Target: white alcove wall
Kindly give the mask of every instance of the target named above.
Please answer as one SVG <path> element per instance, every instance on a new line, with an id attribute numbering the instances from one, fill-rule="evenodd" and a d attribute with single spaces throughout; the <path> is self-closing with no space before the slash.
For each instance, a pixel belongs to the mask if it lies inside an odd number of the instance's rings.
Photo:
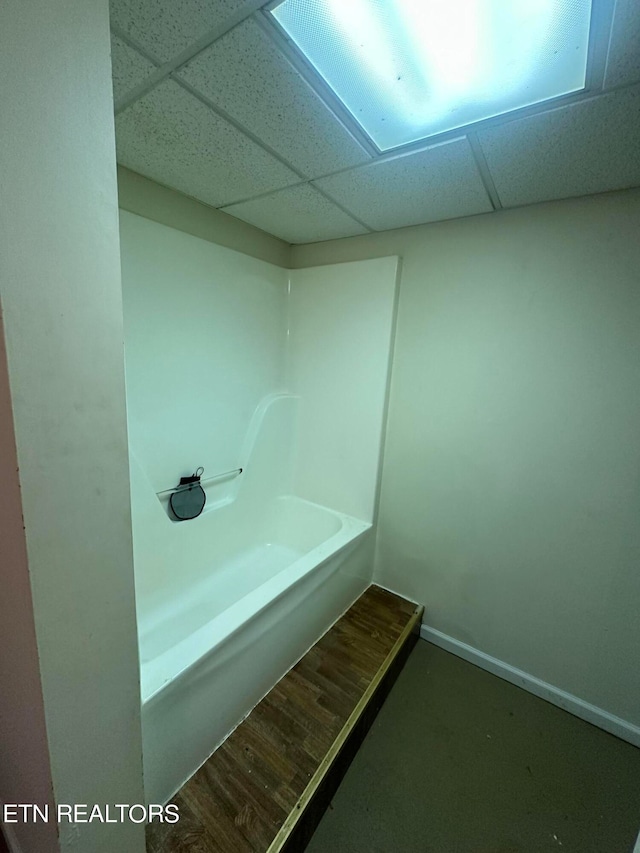
<path id="1" fill-rule="evenodd" d="M 302 497 L 370 522 L 374 521 L 377 498 L 379 470 L 385 424 L 387 393 L 390 374 L 399 261 L 397 256 L 290 271 L 290 336 L 287 362 L 289 387 L 300 399 L 300 418 L 293 490 Z"/>
<path id="2" fill-rule="evenodd" d="M 121 210 L 120 219 L 126 350 L 126 369 L 130 439 L 132 450 L 155 492 L 173 487 L 180 476 L 192 473 L 199 465 L 205 468 L 204 478 L 238 467 L 250 423 L 262 399 L 284 390 L 287 281 L 284 269 Z"/>

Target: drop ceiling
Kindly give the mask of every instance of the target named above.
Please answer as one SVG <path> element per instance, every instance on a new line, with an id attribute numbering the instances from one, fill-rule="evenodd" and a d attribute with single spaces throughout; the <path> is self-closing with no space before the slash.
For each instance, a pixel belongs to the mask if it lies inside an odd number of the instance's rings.
<path id="1" fill-rule="evenodd" d="M 537 202 L 640 186 L 640 1 L 630 0 L 595 0 L 590 76 L 586 91 L 458 130 L 382 155 L 353 122 L 332 93 L 320 85 L 276 28 L 259 0 L 111 0 L 112 54 L 118 161 L 127 168 L 241 219 L 291 243 L 313 242 L 488 212 Z"/>

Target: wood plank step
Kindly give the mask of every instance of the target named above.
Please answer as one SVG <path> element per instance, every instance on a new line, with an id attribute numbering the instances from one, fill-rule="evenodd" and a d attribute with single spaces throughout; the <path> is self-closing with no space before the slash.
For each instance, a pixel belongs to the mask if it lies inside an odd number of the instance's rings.
<path id="1" fill-rule="evenodd" d="M 155 821 L 147 827 L 147 853 L 293 853 L 304 850 L 323 813 L 417 639 L 423 608 L 373 584 L 262 700 L 171 801 L 180 810 L 180 820 L 176 825 Z"/>

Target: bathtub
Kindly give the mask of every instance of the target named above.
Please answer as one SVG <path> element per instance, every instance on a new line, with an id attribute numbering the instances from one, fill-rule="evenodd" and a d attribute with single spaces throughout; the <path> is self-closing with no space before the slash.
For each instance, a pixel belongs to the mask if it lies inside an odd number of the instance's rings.
<path id="1" fill-rule="evenodd" d="M 200 560 L 195 568 L 189 564 L 189 552 L 184 552 L 182 571 L 190 578 L 179 584 L 179 575 L 159 582 L 159 589 L 146 588 L 139 618 L 145 795 L 148 803 L 165 803 L 206 759 L 261 698 L 371 583 L 373 546 L 371 524 L 289 494 L 254 507 L 235 503 L 182 525 L 173 525 L 173 542 L 188 534 L 191 541 L 200 537 L 208 543 L 209 564 Z M 179 543 L 171 558 L 179 570 Z M 238 513 L 244 518 L 239 536 Z"/>

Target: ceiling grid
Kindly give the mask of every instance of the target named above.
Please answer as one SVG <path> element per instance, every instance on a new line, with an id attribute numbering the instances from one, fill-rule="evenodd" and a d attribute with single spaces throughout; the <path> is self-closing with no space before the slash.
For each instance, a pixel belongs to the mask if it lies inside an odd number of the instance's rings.
<path id="1" fill-rule="evenodd" d="M 291 243 L 311 242 L 486 212 L 507 207 L 640 185 L 640 4 L 633 0 L 595 1 L 587 90 L 381 153 L 338 100 L 272 22 L 262 0 L 111 0 L 113 69 L 118 161 L 132 170 L 240 218 Z"/>
<path id="2" fill-rule="evenodd" d="M 467 133 L 467 139 L 472 150 L 476 166 L 481 177 L 484 186 L 493 206 L 494 210 L 500 210 L 503 206 L 501 201 L 483 151 L 475 131 L 471 131 Z"/>

